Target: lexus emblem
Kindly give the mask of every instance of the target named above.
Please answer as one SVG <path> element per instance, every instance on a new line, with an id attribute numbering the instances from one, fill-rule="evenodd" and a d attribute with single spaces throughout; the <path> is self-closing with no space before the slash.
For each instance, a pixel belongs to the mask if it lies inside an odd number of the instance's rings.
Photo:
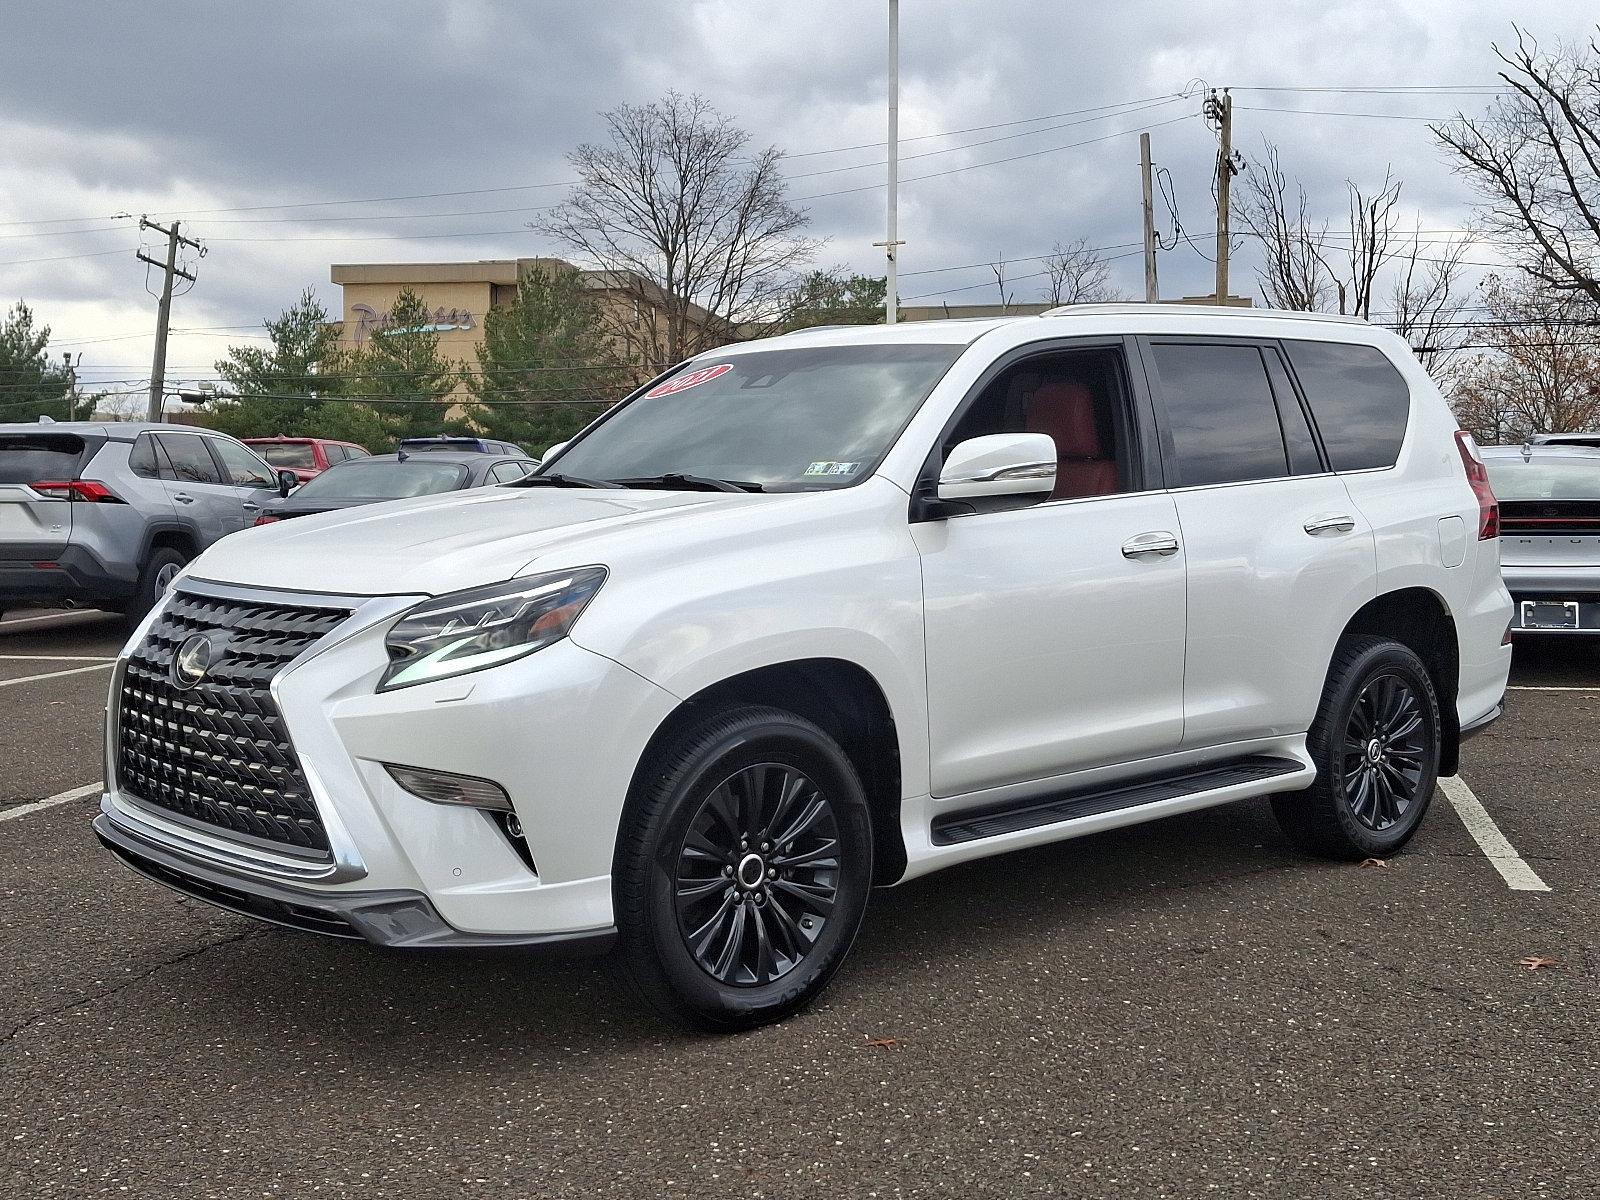
<path id="1" fill-rule="evenodd" d="M 171 672 L 174 683 L 180 688 L 189 689 L 200 683 L 220 656 L 219 649 L 208 634 L 194 634 L 185 640 L 175 653 L 172 661 Z"/>

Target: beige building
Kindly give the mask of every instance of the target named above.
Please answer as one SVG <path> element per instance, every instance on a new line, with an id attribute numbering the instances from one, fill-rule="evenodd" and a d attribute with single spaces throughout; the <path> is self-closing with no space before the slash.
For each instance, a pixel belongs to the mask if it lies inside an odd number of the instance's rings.
<path id="1" fill-rule="evenodd" d="M 437 332 L 441 354 L 470 369 L 478 368 L 477 350 L 483 341 L 484 322 L 489 310 L 513 303 L 521 277 L 538 268 L 548 272 L 575 271 L 586 285 L 598 294 L 615 342 L 624 359 L 641 362 L 641 376 L 654 374 L 643 365 L 661 338 L 648 336 L 666 329 L 665 294 L 638 277 L 620 277 L 612 272 L 581 270 L 562 260 L 549 257 L 457 262 L 374 264 L 336 264 L 331 267 L 331 279 L 342 291 L 340 347 L 356 350 L 391 324 L 390 312 L 402 293 L 408 290 L 420 298 L 430 313 L 430 327 Z M 681 307 L 685 321 L 702 329 L 714 323 L 709 314 L 693 303 Z M 714 340 L 734 340 L 732 333 Z"/>

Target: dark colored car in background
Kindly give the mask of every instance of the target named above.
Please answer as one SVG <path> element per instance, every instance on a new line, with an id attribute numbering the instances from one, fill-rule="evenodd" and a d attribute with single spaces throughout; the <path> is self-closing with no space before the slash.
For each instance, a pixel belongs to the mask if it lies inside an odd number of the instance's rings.
<path id="1" fill-rule="evenodd" d="M 418 455 L 402 451 L 396 454 L 371 456 L 332 467 L 294 491 L 291 495 L 268 502 L 254 524 L 260 525 L 311 514 L 512 481 L 523 477 L 539 466 L 537 459 L 443 449 Z"/>
<path id="2" fill-rule="evenodd" d="M 1522 446 L 1486 446 L 1481 452 L 1492 488 L 1499 502 L 1501 567 L 1505 583 L 1514 600 L 1514 634 L 1577 634 L 1600 638 L 1600 434 L 1538 435 Z"/>
<path id="3" fill-rule="evenodd" d="M 525 450 L 515 444 L 499 440 L 467 436 L 438 436 L 402 439 L 397 448 L 403 453 L 454 451 L 494 454 L 524 458 L 530 457 Z"/>
<path id="4" fill-rule="evenodd" d="M 369 451 L 355 443 L 326 439 L 277 436 L 279 437 L 243 439 L 245 444 L 251 447 L 276 469 L 293 471 L 302 484 L 331 467 L 347 460 L 369 457 Z"/>

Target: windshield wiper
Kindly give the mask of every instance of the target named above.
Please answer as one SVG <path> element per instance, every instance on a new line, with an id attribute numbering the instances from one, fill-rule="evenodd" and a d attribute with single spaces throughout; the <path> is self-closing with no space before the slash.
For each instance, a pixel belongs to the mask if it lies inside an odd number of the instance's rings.
<path id="1" fill-rule="evenodd" d="M 607 480 L 600 480 L 556 473 L 529 475 L 502 485 L 509 487 L 531 487 L 540 486 L 621 490 L 625 486 L 620 483 Z"/>
<path id="2" fill-rule="evenodd" d="M 680 489 L 743 493 L 764 491 L 763 486 L 755 482 L 727 480 L 694 474 L 676 473 L 668 473 L 650 477 L 625 478 L 614 481 L 617 485 L 633 488 L 648 488 L 662 486 L 673 489 Z"/>

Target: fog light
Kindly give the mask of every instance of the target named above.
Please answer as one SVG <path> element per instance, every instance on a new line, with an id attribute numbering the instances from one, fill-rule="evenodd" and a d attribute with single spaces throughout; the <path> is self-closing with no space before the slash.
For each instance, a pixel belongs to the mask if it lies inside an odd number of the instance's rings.
<path id="1" fill-rule="evenodd" d="M 512 807 L 508 794 L 501 786 L 490 780 L 411 766 L 384 764 L 386 770 L 398 785 L 411 794 L 434 803 L 458 805 L 511 813 Z"/>

